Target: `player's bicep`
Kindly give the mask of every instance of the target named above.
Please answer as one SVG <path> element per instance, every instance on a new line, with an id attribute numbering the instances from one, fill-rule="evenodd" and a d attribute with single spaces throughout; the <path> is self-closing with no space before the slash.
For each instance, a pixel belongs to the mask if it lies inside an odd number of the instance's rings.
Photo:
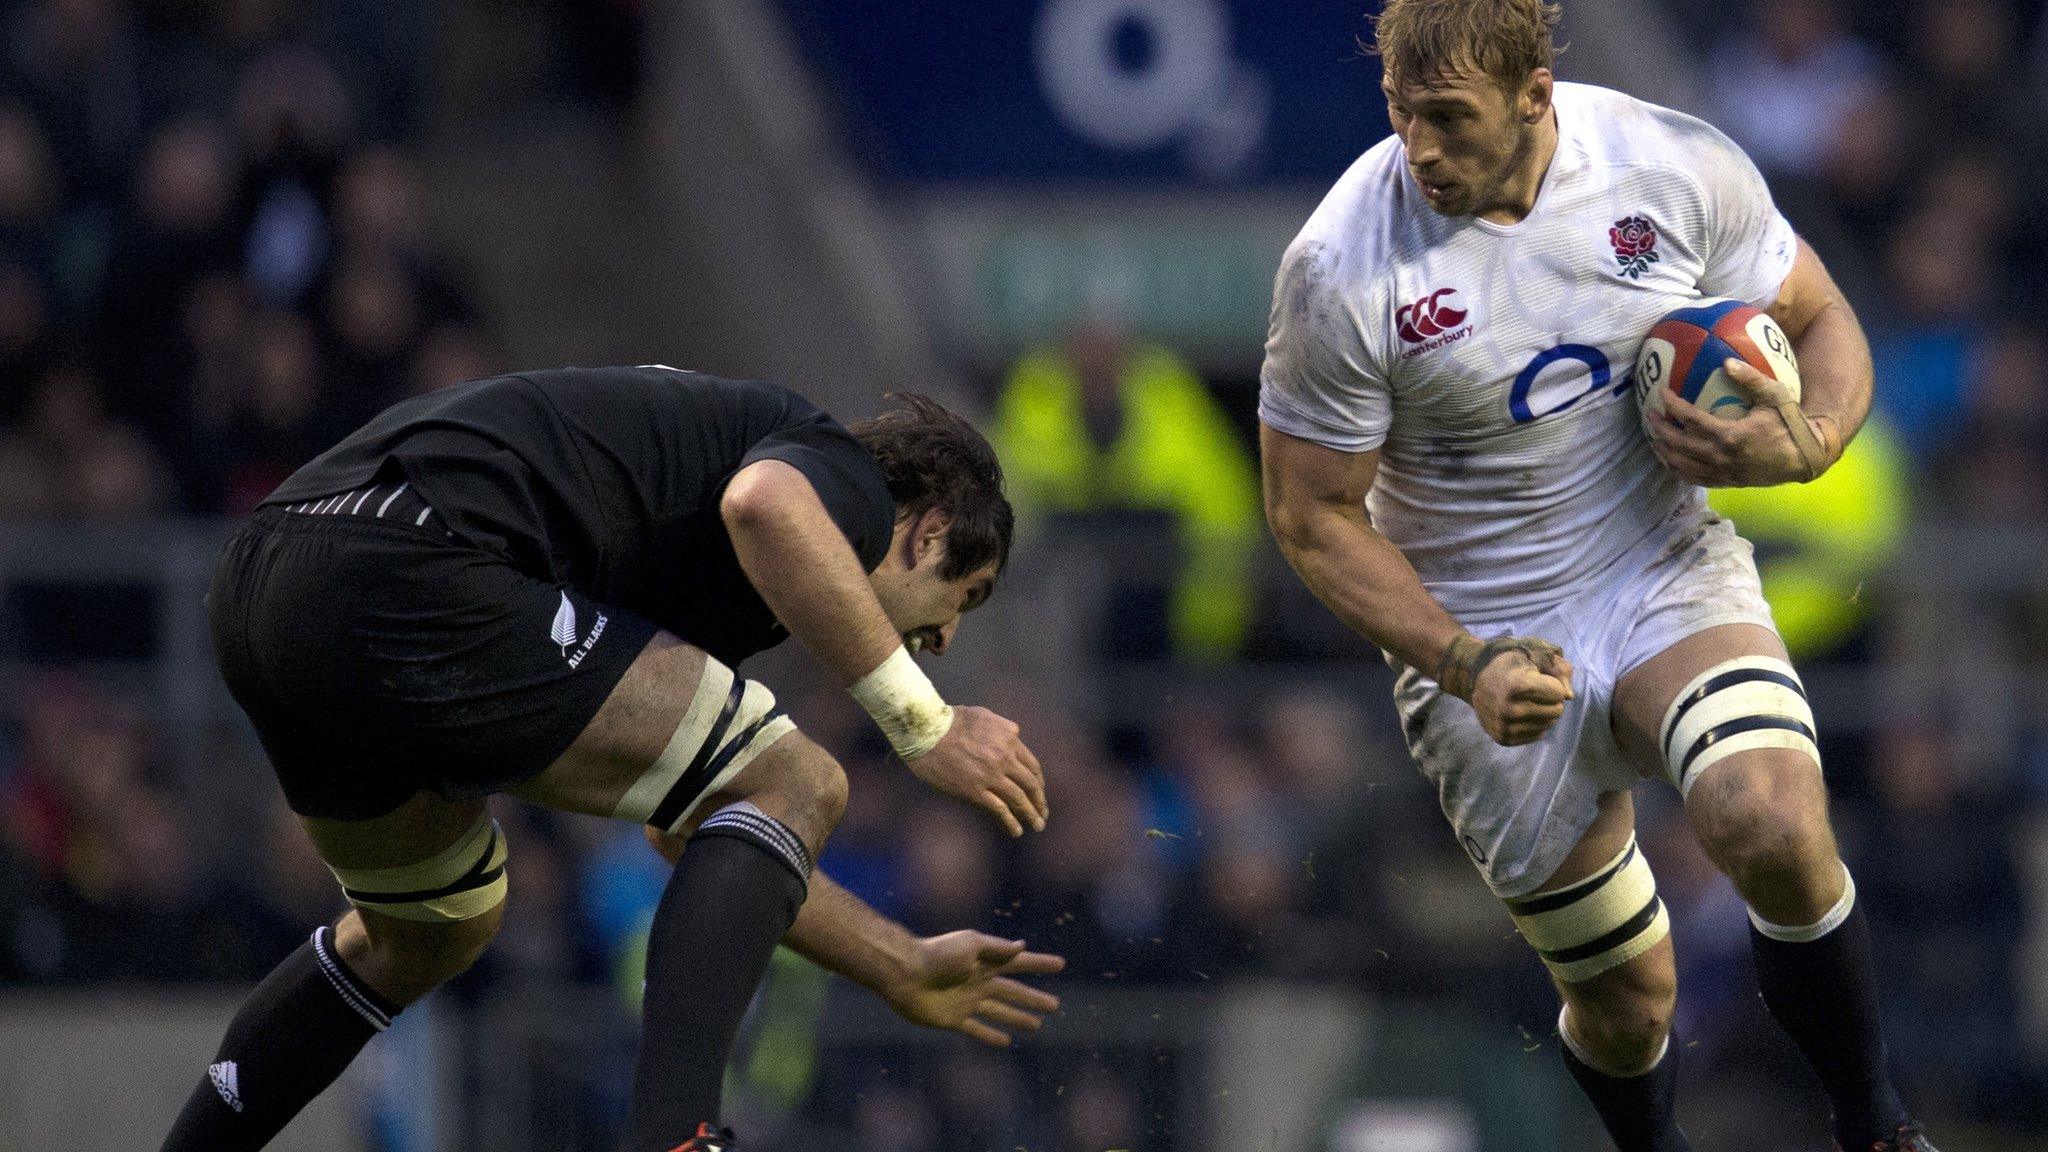
<path id="1" fill-rule="evenodd" d="M 1271 528 L 1284 547 L 1312 547 L 1332 516 L 1362 524 L 1364 499 L 1376 476 L 1381 451 L 1377 448 L 1355 452 L 1341 451 L 1263 423 L 1260 429 L 1261 465 L 1265 507 Z"/>
<path id="2" fill-rule="evenodd" d="M 1802 238 L 1797 238 L 1798 250 L 1791 270 L 1780 285 L 1776 298 L 1766 310 L 1792 340 L 1798 340 L 1817 317 L 1828 308 L 1845 302 L 1843 295 L 1815 250 Z"/>

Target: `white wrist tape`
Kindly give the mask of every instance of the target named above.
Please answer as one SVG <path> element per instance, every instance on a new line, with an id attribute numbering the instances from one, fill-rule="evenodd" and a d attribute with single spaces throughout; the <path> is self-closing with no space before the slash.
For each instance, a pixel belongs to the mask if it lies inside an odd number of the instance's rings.
<path id="1" fill-rule="evenodd" d="M 873 718 L 899 757 L 908 760 L 924 755 L 939 743 L 953 724 L 954 713 L 906 649 L 900 646 L 883 663 L 850 687 L 851 694 Z"/>

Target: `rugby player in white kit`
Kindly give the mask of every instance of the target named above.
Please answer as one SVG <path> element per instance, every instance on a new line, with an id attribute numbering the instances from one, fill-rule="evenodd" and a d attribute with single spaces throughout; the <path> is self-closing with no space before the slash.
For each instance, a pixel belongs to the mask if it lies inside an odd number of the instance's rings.
<path id="1" fill-rule="evenodd" d="M 1833 462 L 1864 420 L 1872 393 L 1872 363 L 1857 320 L 1813 251 L 1791 231 L 1750 160 L 1709 124 L 1606 89 L 1552 79 L 1554 6 L 1531 0 L 1389 0 L 1375 29 L 1394 135 L 1366 153 L 1337 183 L 1283 257 L 1259 400 L 1266 505 L 1281 548 L 1312 591 L 1400 668 L 1395 697 L 1408 743 L 1466 851 L 1550 969 L 1561 994 L 1564 1058 L 1623 1152 L 1686 1149 L 1673 1113 L 1675 972 L 1666 916 L 1634 837 L 1630 790 L 1645 775 L 1673 781 L 1703 848 L 1749 905 L 1762 996 L 1826 1085 L 1838 1144 L 1848 1152 L 1933 1152 L 1890 1083 L 1879 1026 L 1868 930 L 1830 828 L 1811 711 L 1762 597 L 1749 545 L 1706 507 L 1703 487 L 1808 481 Z M 1629 375 L 1643 334 L 1667 311 L 1702 297 L 1734 297 L 1767 310 L 1792 339 L 1803 370 L 1803 407 L 1746 364 L 1728 369 L 1758 403 L 1744 418 L 1722 421 L 1679 399 L 1644 422 Z"/>

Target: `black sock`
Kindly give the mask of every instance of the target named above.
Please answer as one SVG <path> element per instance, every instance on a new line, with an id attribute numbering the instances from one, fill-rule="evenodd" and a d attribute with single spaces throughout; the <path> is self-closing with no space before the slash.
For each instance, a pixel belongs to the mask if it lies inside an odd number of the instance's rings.
<path id="1" fill-rule="evenodd" d="M 162 1148 L 164 1152 L 251 1152 L 264 1146 L 343 1071 L 372 1036 L 387 1027 L 398 1010 L 348 970 L 334 949 L 332 930 L 324 926 L 277 966 L 246 1000 L 231 1023 L 214 1060 L 186 1102 Z"/>
<path id="2" fill-rule="evenodd" d="M 1824 933 L 1807 941 L 1780 939 L 1788 930 L 1772 926 L 1768 935 L 1751 916 L 1755 968 L 1762 997 L 1774 1017 L 1790 1035 L 1820 1079 L 1832 1103 L 1836 1138 L 1844 1149 L 1855 1152 L 1892 1135 L 1909 1117 L 1889 1077 L 1880 1024 L 1869 929 L 1850 882 L 1838 907 L 1814 927 Z M 1804 936 L 1812 930 L 1798 929 L 1790 934 Z"/>
<path id="3" fill-rule="evenodd" d="M 1620 1152 L 1690 1152 L 1690 1146 L 1675 1120 L 1675 1109 L 1678 1051 L 1674 1033 L 1658 1063 L 1646 1072 L 1630 1077 L 1616 1077 L 1589 1065 L 1576 1054 L 1569 1039 L 1561 1036 L 1563 1057 L 1568 1070 L 1590 1100 Z"/>
<path id="4" fill-rule="evenodd" d="M 723 809 L 701 825 L 683 851 L 656 910 L 649 941 L 643 1020 L 627 1146 L 633 1152 L 671 1152 L 707 1121 L 716 1127 L 728 1054 L 742 1018 L 780 938 L 790 928 L 807 895 L 809 852 L 791 830 L 744 802 Z"/>

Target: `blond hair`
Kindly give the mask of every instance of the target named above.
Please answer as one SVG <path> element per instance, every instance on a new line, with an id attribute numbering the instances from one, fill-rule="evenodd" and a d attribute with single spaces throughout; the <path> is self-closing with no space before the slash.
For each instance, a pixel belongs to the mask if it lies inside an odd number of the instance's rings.
<path id="1" fill-rule="evenodd" d="M 1475 68 L 1511 93 L 1520 90 L 1534 69 L 1552 67 L 1555 55 L 1551 30 L 1560 18 L 1560 5 L 1539 0 L 1388 0 L 1375 23 L 1375 41 L 1365 49 L 1383 58 L 1385 72 L 1397 83 L 1425 82 Z"/>

